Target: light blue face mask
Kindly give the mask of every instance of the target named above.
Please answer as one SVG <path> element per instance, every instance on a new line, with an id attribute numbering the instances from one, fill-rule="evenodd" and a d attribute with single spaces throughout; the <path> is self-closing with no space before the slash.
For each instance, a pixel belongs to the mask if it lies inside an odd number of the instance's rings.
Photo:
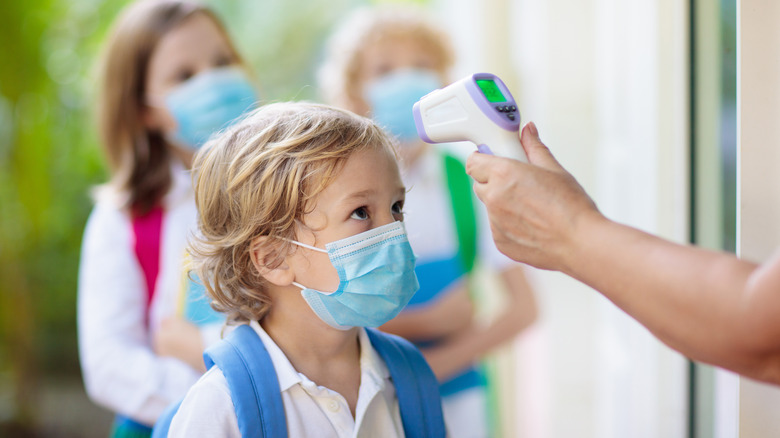
<path id="1" fill-rule="evenodd" d="M 171 139 L 183 145 L 193 148 L 198 148 L 204 144 L 212 134 L 227 127 L 244 113 L 255 105 L 258 99 L 257 93 L 243 70 L 237 65 L 212 69 L 201 73 L 179 85 L 165 97 L 165 106 L 177 122 L 177 130 L 172 134 Z"/>
<path id="2" fill-rule="evenodd" d="M 414 269 L 416 259 L 409 244 L 403 222 L 398 221 L 326 245 L 326 250 L 293 241 L 297 245 L 328 254 L 330 260 L 338 272 L 340 283 L 336 292 L 323 292 L 303 286 L 297 283 L 292 283 L 302 289 L 302 296 L 318 317 L 332 327 L 343 330 L 353 327 L 378 327 L 395 317 L 406 305 L 419 287 Z"/>
<path id="3" fill-rule="evenodd" d="M 364 97 L 366 101 L 370 106 L 371 116 L 376 122 L 397 137 L 400 142 L 407 143 L 417 140 L 418 138 L 412 110 L 414 104 L 423 96 L 436 89 L 441 87 L 441 83 L 436 73 L 432 71 L 423 69 L 403 69 L 394 71 L 371 82 L 366 87 Z"/>

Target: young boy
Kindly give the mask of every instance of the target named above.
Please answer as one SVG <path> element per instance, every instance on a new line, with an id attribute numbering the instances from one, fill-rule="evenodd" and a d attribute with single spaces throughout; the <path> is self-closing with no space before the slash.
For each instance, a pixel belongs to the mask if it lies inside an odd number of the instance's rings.
<path id="1" fill-rule="evenodd" d="M 421 287 L 402 314 L 381 328 L 412 341 L 421 347 L 431 367 L 441 382 L 445 418 L 452 438 L 490 436 L 488 410 L 486 383 L 476 363 L 497 347 L 512 340 L 535 320 L 537 313 L 535 297 L 522 268 L 498 252 L 492 240 L 488 220 L 482 205 L 472 200 L 471 181 L 461 160 L 445 147 L 427 145 L 417 135 L 412 110 L 413 104 L 423 96 L 447 83 L 454 56 L 446 35 L 428 20 L 423 10 L 409 6 L 384 5 L 360 9 L 344 21 L 332 35 L 320 74 L 320 89 L 326 101 L 363 115 L 370 116 L 398 139 L 405 186 L 412 188 L 407 195 L 407 226 L 414 251 L 419 256 L 416 271 Z M 474 322 L 470 290 L 488 287 L 473 280 L 473 267 L 480 264 L 499 274 L 507 302 L 501 313 L 487 325 Z"/>
<path id="2" fill-rule="evenodd" d="M 266 349 L 276 375 L 289 437 L 362 436 L 424 436 L 410 429 L 410 415 L 420 415 L 419 408 L 410 409 L 397 372 L 434 376 L 422 359 L 416 368 L 386 360 L 374 338 L 389 336 L 361 328 L 380 326 L 398 314 L 418 288 L 412 251 L 406 238 L 402 211 L 406 191 L 399 174 L 391 139 L 369 120 L 338 109 L 306 103 L 283 103 L 264 106 L 213 140 L 195 157 L 194 170 L 200 234 L 191 247 L 194 261 L 217 310 L 224 311 L 232 322 L 247 324 Z M 192 437 L 248 435 L 236 410 L 239 396 L 231 391 L 230 376 L 215 365 L 198 381 L 185 398 L 171 424 L 170 436 Z M 438 436 L 445 435 L 436 385 L 431 389 L 414 393 L 415 403 L 433 397 L 439 410 L 425 422 L 441 424 Z"/>

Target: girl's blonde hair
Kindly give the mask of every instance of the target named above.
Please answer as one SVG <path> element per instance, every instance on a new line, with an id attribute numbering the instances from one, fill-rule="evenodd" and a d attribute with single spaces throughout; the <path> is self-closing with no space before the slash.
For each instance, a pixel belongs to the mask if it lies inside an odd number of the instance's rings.
<path id="1" fill-rule="evenodd" d="M 108 185 L 114 192 L 122 194 L 123 202 L 135 214 L 143 214 L 159 203 L 170 187 L 172 178 L 170 169 L 171 155 L 170 147 L 161 133 L 148 131 L 144 125 L 142 115 L 145 104 L 146 76 L 150 59 L 157 45 L 164 35 L 195 14 L 206 14 L 224 35 L 235 59 L 243 64 L 220 21 L 210 9 L 196 3 L 178 0 L 142 0 L 126 8 L 114 24 L 104 51 L 100 68 L 100 84 L 97 109 L 97 124 L 102 145 L 111 173 L 111 179 Z"/>
<path id="2" fill-rule="evenodd" d="M 345 19 L 337 28 L 326 43 L 325 59 L 318 72 L 318 86 L 321 96 L 326 103 L 352 109 L 360 107 L 357 103 L 363 101 L 358 85 L 362 67 L 361 62 L 365 50 L 373 44 L 382 40 L 400 38 L 411 38 L 428 49 L 433 57 L 433 64 L 436 71 L 445 73 L 451 68 L 454 61 L 453 50 L 449 42 L 449 37 L 430 20 L 424 10 L 414 6 L 384 5 L 358 9 Z"/>
<path id="3" fill-rule="evenodd" d="M 384 148 L 394 154 L 393 140 L 370 120 L 346 111 L 323 105 L 307 103 L 276 103 L 259 108 L 209 142 L 196 155 L 193 166 L 196 204 L 199 212 L 199 235 L 193 238 L 190 247 L 196 271 L 212 299 L 214 308 L 228 315 L 228 321 L 260 320 L 269 311 L 270 301 L 266 290 L 267 283 L 254 266 L 251 259 L 252 243 L 258 236 L 268 236 L 265 242 L 269 254 L 267 266 L 274 269 L 293 248 L 286 239 L 296 240 L 296 227 L 303 224 L 302 217 L 313 209 L 316 198 L 338 173 L 348 158 L 357 152 L 369 148 Z"/>

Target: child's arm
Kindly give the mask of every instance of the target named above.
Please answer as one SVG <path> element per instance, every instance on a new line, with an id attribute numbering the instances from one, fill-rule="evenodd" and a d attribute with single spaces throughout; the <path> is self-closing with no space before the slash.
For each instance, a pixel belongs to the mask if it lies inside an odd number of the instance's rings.
<path id="1" fill-rule="evenodd" d="M 525 267 L 515 264 L 503 270 L 500 275 L 504 284 L 504 288 L 507 294 L 507 304 L 504 306 L 505 310 L 496 320 L 497 323 L 499 319 L 512 319 L 517 330 L 516 334 L 531 325 L 538 317 L 538 308 L 535 294 L 525 275 Z"/>
<path id="2" fill-rule="evenodd" d="M 400 336 L 413 341 L 437 339 L 448 336 L 461 331 L 472 323 L 474 308 L 466 284 L 462 281 L 451 290 L 442 293 L 440 298 L 431 303 L 411 309 L 407 308 L 392 320 L 382 326 L 380 330 Z"/>
<path id="3" fill-rule="evenodd" d="M 490 323 L 486 326 L 476 323 L 432 348 L 422 349 L 424 355 L 439 380 L 443 381 L 477 361 L 497 347 L 515 338 L 517 334 L 526 328 L 537 319 L 537 307 L 533 292 L 525 277 L 523 268 L 518 265 L 502 271 L 501 276 L 508 294 L 506 303 L 502 306 L 505 310 Z"/>
<path id="4" fill-rule="evenodd" d="M 153 346 L 156 354 L 163 356 L 174 357 L 179 359 L 188 364 L 196 370 L 202 373 L 206 371 L 203 359 L 203 352 L 205 348 L 202 334 L 198 326 L 179 317 L 170 317 L 163 320 L 153 339 Z"/>
<path id="5" fill-rule="evenodd" d="M 211 300 L 207 297 L 205 288 L 202 283 L 192 271 L 192 259 L 189 253 L 185 251 L 183 257 L 181 275 L 179 287 L 171 297 L 177 304 L 175 315 L 163 319 L 152 340 L 152 344 L 156 354 L 179 359 L 201 373 L 206 371 L 203 361 L 203 351 L 221 339 L 222 327 L 225 319 L 224 315 L 217 313 L 210 305 Z"/>

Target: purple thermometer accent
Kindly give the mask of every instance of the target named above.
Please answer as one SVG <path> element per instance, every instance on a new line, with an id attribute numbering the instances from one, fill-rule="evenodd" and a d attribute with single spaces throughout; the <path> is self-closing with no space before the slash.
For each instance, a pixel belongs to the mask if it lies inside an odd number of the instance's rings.
<path id="1" fill-rule="evenodd" d="M 485 154 L 494 155 L 494 154 L 487 144 L 481 144 L 477 146 L 478 153 L 479 152 Z"/>
<path id="2" fill-rule="evenodd" d="M 432 140 L 431 140 L 425 131 L 420 109 L 420 103 L 418 100 L 413 106 L 413 114 L 417 132 L 419 137 L 424 141 L 431 144 L 436 143 Z"/>
<path id="3" fill-rule="evenodd" d="M 477 73 L 472 75 L 471 80 L 466 82 L 466 88 L 473 100 L 484 114 L 492 121 L 502 128 L 509 131 L 519 131 L 519 120 L 514 122 L 508 120 L 497 114 L 495 108 L 486 99 L 476 83 L 476 79 L 486 79 L 493 80 L 501 90 L 504 95 L 508 98 L 504 105 L 517 106 L 511 94 L 503 82 L 495 75 L 488 73 Z"/>

